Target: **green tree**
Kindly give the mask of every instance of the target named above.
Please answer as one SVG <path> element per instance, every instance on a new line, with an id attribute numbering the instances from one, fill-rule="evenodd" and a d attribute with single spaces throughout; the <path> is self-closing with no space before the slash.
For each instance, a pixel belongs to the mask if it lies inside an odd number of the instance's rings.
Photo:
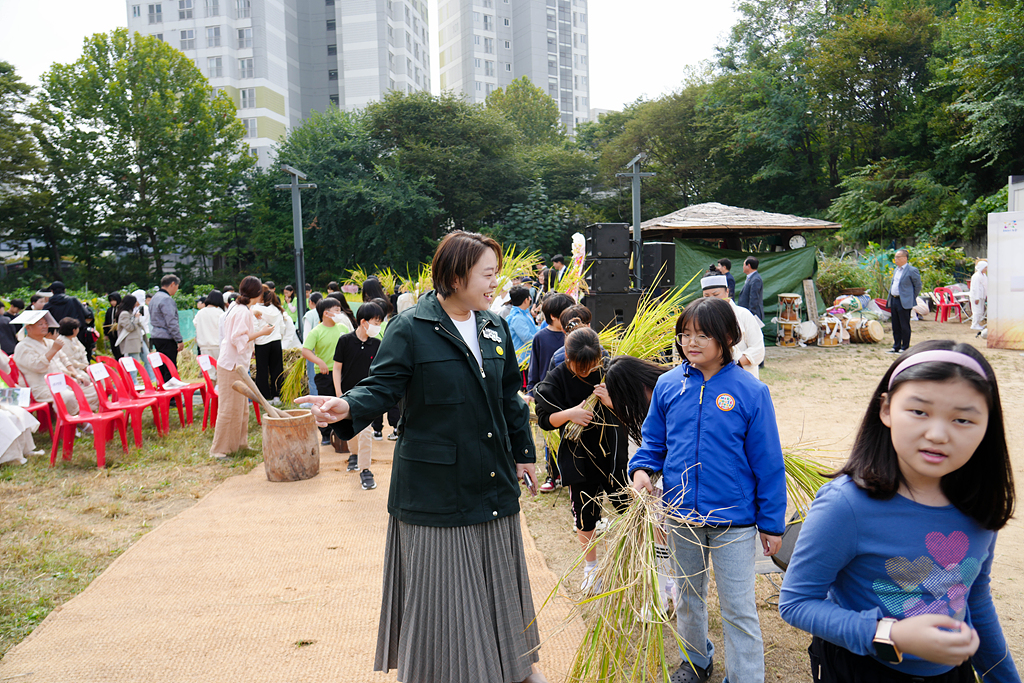
<path id="1" fill-rule="evenodd" d="M 510 208 L 501 224 L 493 231 L 497 239 L 507 246 L 514 244 L 520 251 L 539 251 L 545 259 L 564 249 L 570 242 L 568 229 L 571 227 L 567 220 L 567 212 L 550 201 L 545 191 L 543 182 L 538 179 L 532 184 L 525 202 L 515 204 Z"/>
<path id="2" fill-rule="evenodd" d="M 557 102 L 542 89 L 534 85 L 527 76 L 512 81 L 505 89 L 498 88 L 486 97 L 486 105 L 504 114 L 521 132 L 526 143 L 532 146 L 543 143 L 558 144 L 565 140 L 565 131 L 561 123 Z"/>
<path id="3" fill-rule="evenodd" d="M 32 112 L 38 123 L 33 127 L 49 167 L 52 220 L 67 236 L 69 247 L 89 269 L 102 249 L 111 248 L 147 256 L 157 274 L 163 271 L 166 253 L 200 253 L 210 248 L 203 234 L 235 210 L 232 199 L 253 161 L 243 141 L 244 131 L 226 94 L 216 96 L 194 63 L 177 50 L 159 39 L 118 29 L 108 34 L 98 34 L 86 39 L 82 56 L 74 64 L 56 64 L 42 76 L 42 86 Z"/>
<path id="4" fill-rule="evenodd" d="M 424 92 L 405 94 L 392 91 L 380 101 L 372 103 L 365 109 L 369 134 L 383 157 L 400 159 L 402 171 L 412 178 L 425 179 L 429 184 L 428 194 L 441 209 L 430 223 L 429 237 L 437 240 L 446 229 L 485 225 L 500 219 L 511 205 L 525 196 L 527 174 L 515 150 L 520 136 L 514 125 L 497 110 L 470 104 L 450 91 L 436 97 Z"/>

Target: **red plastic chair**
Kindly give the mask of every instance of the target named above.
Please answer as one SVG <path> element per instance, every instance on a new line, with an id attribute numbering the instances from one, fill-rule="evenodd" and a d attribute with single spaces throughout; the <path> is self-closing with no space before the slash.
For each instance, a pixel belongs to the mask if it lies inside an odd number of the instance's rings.
<path id="1" fill-rule="evenodd" d="M 34 414 L 40 424 L 52 438 L 53 434 L 53 429 L 51 417 L 51 410 L 49 404 L 44 402 L 39 402 L 32 398 L 30 392 L 30 400 L 29 405 L 25 407 L 28 412 Z M 8 387 L 14 388 L 18 386 L 18 376 L 16 373 L 16 367 L 12 358 L 10 360 L 11 374 L 0 370 L 0 377 Z"/>
<path id="2" fill-rule="evenodd" d="M 946 287 L 938 287 L 933 290 L 937 298 L 935 321 L 939 321 L 941 313 L 941 322 L 947 322 L 950 311 L 955 309 L 957 313 L 959 322 L 962 322 L 962 310 L 959 304 L 955 300 L 952 290 Z"/>
<path id="3" fill-rule="evenodd" d="M 53 396 L 53 404 L 57 414 L 56 430 L 51 452 L 50 467 L 54 466 L 59 442 L 63 442 L 62 459 L 70 461 L 74 445 L 76 428 L 82 424 L 92 425 L 97 465 L 100 469 L 105 467 L 106 442 L 113 438 L 115 428 L 120 435 L 124 452 L 128 452 L 126 432 L 126 415 L 121 411 L 94 413 L 89 405 L 81 388 L 73 378 L 60 373 L 50 373 L 45 378 Z M 79 406 L 79 413 L 74 416 L 70 415 L 59 390 L 63 388 L 70 389 L 74 394 Z"/>
<path id="4" fill-rule="evenodd" d="M 128 392 L 132 399 L 157 398 L 160 415 L 160 424 L 165 428 L 165 433 L 169 432 L 170 403 L 172 399 L 178 399 L 176 403 L 180 425 L 184 428 L 185 422 L 180 390 L 162 390 L 154 387 L 141 362 L 130 356 L 123 356 L 119 361 L 121 376 Z M 143 387 L 141 391 L 135 386 L 132 373 L 127 369 L 131 367 L 135 368 L 135 375 L 142 379 Z"/>
<path id="5" fill-rule="evenodd" d="M 142 416 L 147 408 L 151 408 L 155 425 L 159 434 L 166 434 L 166 430 L 162 428 L 156 397 L 136 399 L 131 398 L 119 373 L 112 371 L 106 364 L 98 363 L 89 366 L 90 375 L 98 395 L 100 408 L 105 412 L 123 410 L 133 429 L 135 445 L 141 448 L 142 444 Z"/>
<path id="6" fill-rule="evenodd" d="M 207 355 L 202 355 L 197 358 L 207 389 L 207 395 L 209 399 L 208 411 L 211 415 L 210 426 L 215 428 L 219 401 L 216 386 L 210 377 L 208 372 L 207 365 L 213 369 L 217 368 L 216 360 L 211 356 Z M 257 423 L 261 425 L 261 411 L 258 403 L 251 401 L 250 402 L 254 409 Z M 204 417 L 202 429 L 204 432 L 207 427 L 207 415 L 204 411 Z"/>
<path id="7" fill-rule="evenodd" d="M 193 398 L 196 391 L 200 392 L 204 407 L 204 422 L 205 420 L 208 401 L 207 394 L 208 390 L 205 382 L 198 382 L 186 383 L 185 386 L 177 387 L 182 393 L 185 404 L 186 418 L 189 425 L 193 424 Z M 175 380 L 182 381 L 175 363 L 167 356 L 161 352 L 156 352 L 149 355 L 150 365 L 156 368 L 161 365 L 166 366 Z M 165 389 L 162 374 L 156 372 L 158 387 Z"/>

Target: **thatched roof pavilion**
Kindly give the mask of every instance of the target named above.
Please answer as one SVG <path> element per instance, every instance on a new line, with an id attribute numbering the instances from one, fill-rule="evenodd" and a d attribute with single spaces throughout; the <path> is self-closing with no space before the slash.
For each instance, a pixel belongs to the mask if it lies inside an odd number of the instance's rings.
<path id="1" fill-rule="evenodd" d="M 840 224 L 822 220 L 734 207 L 712 202 L 690 206 L 664 216 L 645 221 L 641 224 L 642 236 L 645 241 L 674 238 L 691 238 L 714 239 L 741 238 L 773 234 L 792 235 L 803 231 L 841 228 Z"/>

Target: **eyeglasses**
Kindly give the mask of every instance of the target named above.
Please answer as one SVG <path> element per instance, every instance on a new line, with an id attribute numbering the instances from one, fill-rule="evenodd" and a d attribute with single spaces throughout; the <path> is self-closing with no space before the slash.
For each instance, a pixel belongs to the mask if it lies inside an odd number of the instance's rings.
<path id="1" fill-rule="evenodd" d="M 692 336 L 685 333 L 681 333 L 677 336 L 677 340 L 680 346 L 688 346 L 692 341 L 700 348 L 705 348 L 712 341 L 711 338 L 703 334 Z"/>

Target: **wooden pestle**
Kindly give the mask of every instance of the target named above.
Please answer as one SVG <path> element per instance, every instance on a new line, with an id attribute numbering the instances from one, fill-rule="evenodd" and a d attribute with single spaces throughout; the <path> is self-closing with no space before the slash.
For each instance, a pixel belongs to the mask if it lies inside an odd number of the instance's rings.
<path id="1" fill-rule="evenodd" d="M 266 414 L 272 417 L 283 418 L 289 418 L 293 416 L 269 404 L 259 391 L 254 392 L 244 383 L 240 381 L 235 381 L 232 385 L 233 389 L 247 398 L 258 403 Z"/>

